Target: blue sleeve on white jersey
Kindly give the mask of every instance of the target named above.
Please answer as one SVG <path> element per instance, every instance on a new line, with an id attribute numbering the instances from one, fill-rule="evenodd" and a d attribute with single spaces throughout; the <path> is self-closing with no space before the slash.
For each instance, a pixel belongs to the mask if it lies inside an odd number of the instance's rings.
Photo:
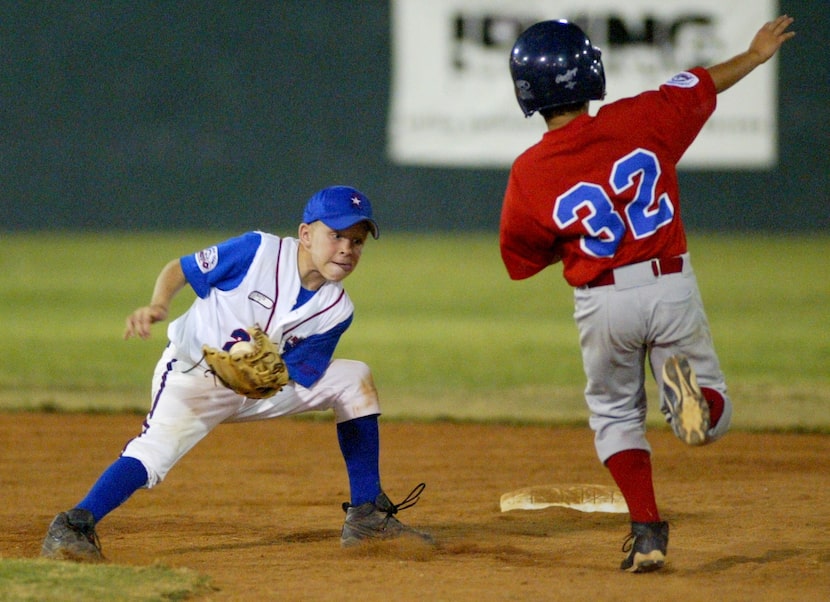
<path id="1" fill-rule="evenodd" d="M 311 336 L 301 341 L 295 346 L 286 345 L 283 351 L 282 356 L 287 366 L 290 377 L 299 384 L 307 388 L 311 387 L 323 374 L 327 369 L 341 336 L 351 324 L 353 316 L 349 317 L 332 329 L 324 333 Z"/>
<path id="2" fill-rule="evenodd" d="M 216 288 L 227 291 L 236 288 L 244 278 L 261 243 L 261 234 L 257 232 L 249 232 L 240 236 L 230 239 L 197 253 L 181 257 L 180 264 L 188 282 L 200 298 L 206 298 L 212 288 Z"/>

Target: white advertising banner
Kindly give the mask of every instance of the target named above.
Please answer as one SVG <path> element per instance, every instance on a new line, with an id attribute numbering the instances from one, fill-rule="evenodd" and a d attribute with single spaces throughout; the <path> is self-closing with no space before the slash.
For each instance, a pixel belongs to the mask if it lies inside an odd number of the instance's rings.
<path id="1" fill-rule="evenodd" d="M 392 79 L 388 131 L 388 148 L 391 159 L 398 164 L 444 167 L 508 167 L 519 153 L 539 140 L 546 127 L 538 114 L 526 119 L 517 105 L 508 67 L 510 49 L 520 33 L 536 21 L 564 18 L 578 23 L 602 51 L 607 81 L 607 99 L 590 103 L 592 114 L 604 103 L 658 87 L 676 73 L 697 65 L 710 66 L 745 50 L 761 25 L 776 16 L 777 2 L 770 0 L 589 0 L 574 1 L 532 0 L 509 2 L 502 0 L 392 0 Z M 777 71 L 774 58 L 732 88 L 719 95 L 717 110 L 681 162 L 681 167 L 715 169 L 763 169 L 777 163 Z"/>

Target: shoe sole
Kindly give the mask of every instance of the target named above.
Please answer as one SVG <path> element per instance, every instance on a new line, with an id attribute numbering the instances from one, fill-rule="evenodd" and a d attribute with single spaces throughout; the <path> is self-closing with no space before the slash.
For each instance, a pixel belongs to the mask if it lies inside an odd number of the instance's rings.
<path id="1" fill-rule="evenodd" d="M 341 547 L 346 548 L 351 548 L 371 543 L 382 542 L 397 540 L 408 540 L 431 546 L 435 546 L 435 539 L 430 535 L 419 531 L 411 530 L 388 536 L 379 536 L 365 535 L 367 536 L 353 535 L 341 536 Z"/>
<path id="2" fill-rule="evenodd" d="M 663 367 L 663 379 L 665 392 L 671 411 L 672 419 L 671 424 L 676 435 L 687 444 L 691 446 L 698 446 L 707 443 L 708 439 L 707 432 L 710 425 L 709 408 L 697 384 L 696 375 L 685 358 L 671 357 L 665 363 Z"/>
<path id="3" fill-rule="evenodd" d="M 632 566 L 626 571 L 633 573 L 644 573 L 653 572 L 662 569 L 665 563 L 665 556 L 659 550 L 655 550 L 647 554 L 636 554 Z"/>

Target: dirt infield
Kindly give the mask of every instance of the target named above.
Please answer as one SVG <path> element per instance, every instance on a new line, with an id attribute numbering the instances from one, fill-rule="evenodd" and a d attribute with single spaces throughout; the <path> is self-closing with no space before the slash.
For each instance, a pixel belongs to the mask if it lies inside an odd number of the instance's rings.
<path id="1" fill-rule="evenodd" d="M 343 517 L 339 504 L 347 498 L 347 481 L 332 422 L 280 420 L 263 423 L 222 426 L 180 462 L 165 482 L 151 492 L 141 491 L 98 525 L 105 555 L 114 564 L 184 566 L 210 576 L 216 589 L 209 600 L 549 600 L 607 602 L 619 600 L 826 601 L 830 596 L 830 436 L 732 433 L 712 447 L 687 449 L 665 430 L 651 432 L 658 500 L 671 527 L 668 566 L 658 574 L 632 575 L 619 571 L 620 548 L 627 531 L 627 515 L 586 513 L 560 508 L 500 513 L 499 498 L 505 492 L 531 485 L 613 484 L 593 454 L 592 435 L 588 429 L 381 422 L 383 488 L 398 502 L 421 480 L 428 485 L 418 505 L 399 514 L 404 522 L 429 530 L 440 543 L 433 549 L 392 542 L 360 550 L 341 550 L 338 539 Z M 5 526 L 0 542 L 0 557 L 36 557 L 46 528 L 54 514 L 77 502 L 141 424 L 136 415 L 20 414 L 0 414 L 0 515 Z"/>

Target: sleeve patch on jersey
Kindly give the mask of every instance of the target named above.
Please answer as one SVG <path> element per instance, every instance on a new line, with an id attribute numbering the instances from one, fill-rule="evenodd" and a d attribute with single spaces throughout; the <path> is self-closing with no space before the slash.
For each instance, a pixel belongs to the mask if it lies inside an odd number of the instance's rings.
<path id="1" fill-rule="evenodd" d="M 691 88 L 697 85 L 699 81 L 698 77 L 689 72 L 681 72 L 672 77 L 666 84 L 667 85 L 683 88 Z"/>
<path id="2" fill-rule="evenodd" d="M 216 245 L 195 253 L 195 259 L 200 271 L 205 274 L 215 268 L 218 262 L 218 249 Z"/>

